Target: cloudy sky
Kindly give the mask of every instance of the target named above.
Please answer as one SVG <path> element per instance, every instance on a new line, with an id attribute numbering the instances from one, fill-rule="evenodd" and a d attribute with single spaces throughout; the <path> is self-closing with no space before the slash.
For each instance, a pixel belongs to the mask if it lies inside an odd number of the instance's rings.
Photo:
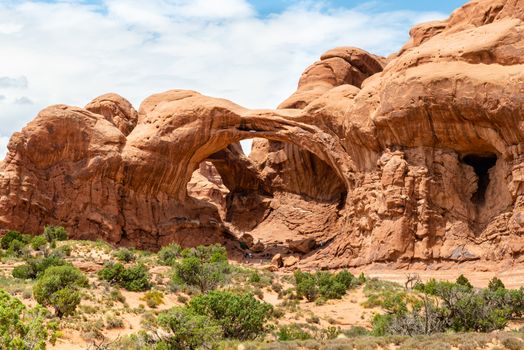
<path id="1" fill-rule="evenodd" d="M 387 55 L 399 49 L 407 39 L 409 29 L 414 23 L 445 18 L 466 0 L 381 0 L 375 1 L 343 0 L 308 1 L 294 0 L 139 0 L 0 0 L 0 159 L 4 156 L 8 139 L 12 132 L 19 130 L 45 106 L 58 103 L 83 106 L 93 98 L 107 92 L 116 92 L 127 98 L 138 108 L 140 101 L 151 94 L 171 89 L 193 89 L 208 95 L 227 98 L 250 108 L 272 108 L 294 91 L 301 72 L 327 49 L 338 46 L 357 46 L 378 54 Z"/>

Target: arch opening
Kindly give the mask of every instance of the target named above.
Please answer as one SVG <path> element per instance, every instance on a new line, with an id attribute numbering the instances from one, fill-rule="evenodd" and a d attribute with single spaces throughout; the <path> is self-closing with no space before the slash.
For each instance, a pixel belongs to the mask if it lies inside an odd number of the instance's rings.
<path id="1" fill-rule="evenodd" d="M 237 232 L 257 232 L 259 239 L 270 225 L 284 232 L 281 238 L 288 232 L 290 237 L 296 237 L 297 233 L 308 234 L 311 228 L 311 215 L 319 215 L 318 221 L 325 220 L 327 225 L 332 225 L 336 220 L 337 212 L 344 208 L 347 194 L 346 185 L 331 166 L 311 152 L 294 144 L 278 141 L 270 141 L 264 138 L 254 138 L 252 142 L 252 152 L 247 156 L 238 142 L 210 155 L 199 164 L 187 186 L 187 195 L 217 207 L 221 220 Z M 321 217 L 323 213 L 333 213 L 332 218 Z M 280 222 L 268 224 L 278 217 Z M 285 215 L 273 215 L 280 211 Z"/>
<path id="2" fill-rule="evenodd" d="M 487 154 L 471 154 L 465 155 L 462 159 L 463 163 L 467 164 L 473 168 L 477 177 L 477 190 L 472 195 L 471 200 L 474 204 L 479 205 L 484 205 L 486 201 L 486 192 L 488 187 L 490 183 L 490 177 L 489 170 L 494 167 L 497 161 L 497 156 L 491 152 Z"/>

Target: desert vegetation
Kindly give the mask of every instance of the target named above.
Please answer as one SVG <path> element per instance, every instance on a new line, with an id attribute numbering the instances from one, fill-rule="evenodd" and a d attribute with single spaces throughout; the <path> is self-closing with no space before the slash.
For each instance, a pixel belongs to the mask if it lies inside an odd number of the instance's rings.
<path id="1" fill-rule="evenodd" d="M 8 232 L 0 238 L 3 274 L 0 278 L 0 328 L 1 349 L 43 349 L 63 346 L 73 349 L 235 349 L 358 349 L 394 348 L 399 349 L 519 349 L 524 347 L 523 335 L 520 331 L 520 321 L 524 311 L 524 289 L 507 289 L 501 280 L 494 277 L 486 288 L 475 288 L 464 275 L 452 282 L 446 281 L 412 279 L 405 285 L 354 274 L 347 270 L 333 271 L 275 271 L 264 266 L 250 267 L 230 261 L 225 248 L 218 245 L 184 248 L 172 243 L 154 253 L 125 248 L 115 249 L 106 243 L 68 240 L 66 231 L 59 227 L 47 227 L 41 235 L 32 237 L 15 231 Z"/>

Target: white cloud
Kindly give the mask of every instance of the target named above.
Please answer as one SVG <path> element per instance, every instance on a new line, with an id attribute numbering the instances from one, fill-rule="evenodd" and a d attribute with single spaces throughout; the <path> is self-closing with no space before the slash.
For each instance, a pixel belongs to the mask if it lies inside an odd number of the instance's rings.
<path id="1" fill-rule="evenodd" d="M 17 88 L 24 89 L 28 87 L 28 81 L 26 77 L 25 76 L 15 77 L 4 76 L 0 76 L 0 88 Z"/>
<path id="2" fill-rule="evenodd" d="M 329 8 L 298 1 L 282 13 L 262 19 L 246 0 L 126 0 L 101 0 L 98 6 L 69 1 L 55 3 L 18 0 L 14 1 L 0 1 L 0 76 L 12 79 L 26 78 L 25 103 L 20 105 L 20 96 L 13 86 L 0 88 L 0 94 L 7 96 L 0 106 L 0 135 L 4 137 L 19 129 L 36 115 L 39 110 L 50 104 L 63 103 L 83 106 L 93 98 L 109 91 L 116 92 L 127 98 L 137 107 L 141 100 L 153 93 L 175 88 L 192 89 L 209 95 L 227 98 L 247 107 L 272 108 L 293 92 L 302 71 L 328 49 L 343 45 L 357 46 L 384 55 L 396 51 L 406 39 L 409 27 L 418 21 L 445 17 L 438 13 L 421 13 L 405 11 L 386 13 L 367 13 L 365 7 L 352 10 Z"/>
<path id="3" fill-rule="evenodd" d="M 21 105 L 30 105 L 34 103 L 28 98 L 29 97 L 23 96 L 18 98 L 17 97 L 14 101 L 14 104 Z"/>

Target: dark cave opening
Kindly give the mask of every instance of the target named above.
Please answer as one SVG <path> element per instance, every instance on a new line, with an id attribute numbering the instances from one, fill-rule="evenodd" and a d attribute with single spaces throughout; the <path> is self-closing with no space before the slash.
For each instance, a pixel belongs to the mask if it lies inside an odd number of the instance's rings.
<path id="1" fill-rule="evenodd" d="M 461 159 L 465 164 L 469 165 L 474 168 L 474 170 L 478 178 L 477 191 L 473 194 L 471 199 L 473 203 L 480 205 L 485 204 L 485 195 L 490 181 L 489 174 L 489 170 L 496 164 L 497 160 L 497 156 L 494 154 L 468 154 Z"/>

